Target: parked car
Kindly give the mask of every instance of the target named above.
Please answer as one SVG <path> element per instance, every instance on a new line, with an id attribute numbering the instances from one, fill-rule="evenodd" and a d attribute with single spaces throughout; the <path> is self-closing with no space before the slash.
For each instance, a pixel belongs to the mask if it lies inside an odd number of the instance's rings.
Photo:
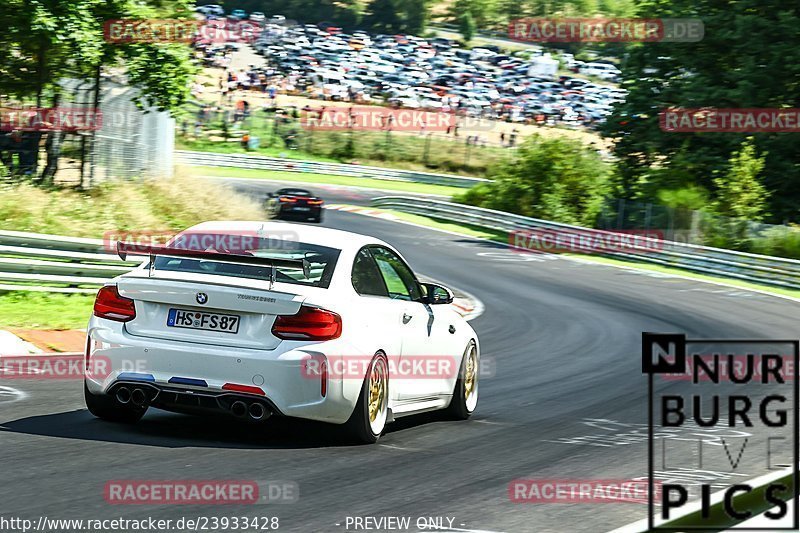
<path id="1" fill-rule="evenodd" d="M 214 16 L 221 17 L 225 15 L 224 9 L 219 5 L 212 5 L 197 6 L 196 11 L 200 12 L 207 16 Z"/>

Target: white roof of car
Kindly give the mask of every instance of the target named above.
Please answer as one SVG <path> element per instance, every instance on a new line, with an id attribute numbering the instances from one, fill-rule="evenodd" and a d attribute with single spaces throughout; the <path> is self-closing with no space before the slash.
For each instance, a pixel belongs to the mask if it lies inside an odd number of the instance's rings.
<path id="1" fill-rule="evenodd" d="M 291 237 L 303 242 L 336 248 L 346 251 L 350 250 L 354 252 L 367 244 L 387 244 L 382 241 L 373 237 L 351 232 L 318 226 L 276 221 L 208 221 L 193 226 L 184 231 L 201 232 L 215 232 L 247 235 L 256 234 L 263 234 L 267 239 L 285 235 L 290 232 Z"/>

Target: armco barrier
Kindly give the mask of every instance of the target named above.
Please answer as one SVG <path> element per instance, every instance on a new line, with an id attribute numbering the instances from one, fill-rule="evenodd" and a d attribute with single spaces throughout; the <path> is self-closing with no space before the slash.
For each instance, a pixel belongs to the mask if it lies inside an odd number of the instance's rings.
<path id="1" fill-rule="evenodd" d="M 123 261 L 116 255 L 107 253 L 103 240 L 70 237 L 0 230 L 0 292 L 27 291 L 63 293 L 80 293 L 93 294 L 111 278 L 124 273 L 139 265 L 140 261 Z M 483 307 L 479 300 L 455 288 L 456 298 L 452 305 L 456 311 L 468 320 L 480 316 Z M 424 282 L 426 277 L 419 277 Z"/>
<path id="2" fill-rule="evenodd" d="M 125 272 L 137 265 L 139 261 L 122 261 L 117 255 L 108 253 L 102 240 L 12 231 L 0 231 L 0 292 L 20 290 L 27 290 L 66 293 L 93 293 L 109 279 Z"/>
<path id="3" fill-rule="evenodd" d="M 93 292 L 89 287 L 100 286 L 105 280 L 122 273 L 136 265 L 137 261 L 123 261 L 105 249 L 102 240 L 48 235 L 11 231 L 0 231 L 0 291 L 23 288 L 16 284 L 28 284 L 31 290 L 51 290 L 55 292 Z M 603 255 L 675 267 L 706 274 L 794 289 L 800 288 L 800 261 L 713 248 L 669 241 L 658 241 L 641 237 L 638 242 L 645 243 L 637 249 L 626 247 L 627 252 L 607 252 Z M 398 196 L 384 196 L 373 200 L 374 205 L 505 232 L 539 229 L 557 230 L 566 233 L 609 235 L 613 233 L 453 203 L 416 197 Z"/>
<path id="4" fill-rule="evenodd" d="M 343 164 L 269 157 L 245 154 L 232 154 L 208 152 L 175 151 L 176 162 L 181 164 L 195 166 L 230 167 L 306 173 L 329 174 L 361 178 L 367 178 L 391 181 L 399 181 L 467 188 L 488 180 L 480 178 L 399 170 L 350 164 Z"/>
<path id="5" fill-rule="evenodd" d="M 800 290 L 800 261 L 669 241 L 641 238 L 640 242 L 645 244 L 638 249 L 632 248 L 630 253 L 603 253 L 608 256 L 675 267 L 700 273 Z M 608 235 L 614 233 L 543 220 L 460 204 L 406 196 L 385 196 L 373 199 L 373 206 L 427 216 L 442 220 L 458 222 L 484 228 L 506 232 L 539 229 L 557 230 L 566 233 Z"/>

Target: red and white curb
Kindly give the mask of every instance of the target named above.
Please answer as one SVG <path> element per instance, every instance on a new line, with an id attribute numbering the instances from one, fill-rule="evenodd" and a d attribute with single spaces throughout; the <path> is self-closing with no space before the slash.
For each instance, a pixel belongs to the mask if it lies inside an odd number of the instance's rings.
<path id="1" fill-rule="evenodd" d="M 368 207 L 351 205 L 337 204 L 331 204 L 326 206 L 327 209 L 335 210 L 359 214 L 388 220 L 397 221 L 402 220 L 392 213 L 388 213 L 382 210 L 375 209 Z"/>

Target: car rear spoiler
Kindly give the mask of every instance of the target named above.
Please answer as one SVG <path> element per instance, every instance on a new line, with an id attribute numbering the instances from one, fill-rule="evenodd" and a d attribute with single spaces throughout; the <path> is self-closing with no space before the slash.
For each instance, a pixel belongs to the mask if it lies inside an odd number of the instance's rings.
<path id="1" fill-rule="evenodd" d="M 306 279 L 310 279 L 310 263 L 305 259 L 284 259 L 225 253 L 193 250 L 157 245 L 143 245 L 127 243 L 118 240 L 116 247 L 118 256 L 125 261 L 128 255 L 150 256 L 150 277 L 154 270 L 154 263 L 153 258 L 157 256 L 176 257 L 187 257 L 212 261 L 216 261 L 234 264 L 271 266 L 270 290 L 275 281 L 277 268 L 301 270 Z"/>

